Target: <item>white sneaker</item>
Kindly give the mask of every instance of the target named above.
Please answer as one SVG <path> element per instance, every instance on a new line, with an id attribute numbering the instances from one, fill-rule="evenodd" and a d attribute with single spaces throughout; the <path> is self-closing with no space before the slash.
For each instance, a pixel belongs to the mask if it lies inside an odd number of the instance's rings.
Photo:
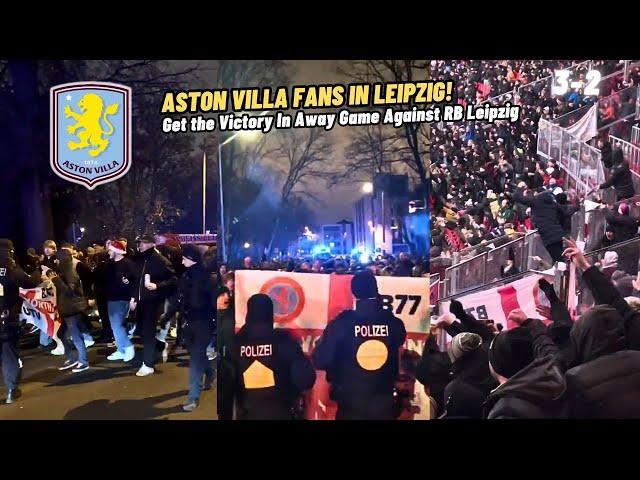
<path id="1" fill-rule="evenodd" d="M 135 357 L 135 347 L 136 346 L 132 345 L 128 347 L 125 347 L 125 350 L 123 356 L 123 361 L 127 362 L 131 360 Z"/>
<path id="2" fill-rule="evenodd" d="M 122 360 L 124 359 L 124 354 L 121 352 L 117 350 L 107 357 L 107 360 L 111 361 Z"/>
<path id="3" fill-rule="evenodd" d="M 139 370 L 137 371 L 136 376 L 143 377 L 143 376 L 147 376 L 153 374 L 155 370 L 152 368 L 147 366 L 143 363 Z"/>
<path id="4" fill-rule="evenodd" d="M 95 344 L 95 340 L 86 338 L 84 338 L 85 348 L 88 348 L 94 345 Z"/>
<path id="5" fill-rule="evenodd" d="M 51 354 L 56 356 L 63 355 L 65 354 L 65 350 L 63 345 L 61 344 L 59 344 L 55 349 L 51 350 Z"/>

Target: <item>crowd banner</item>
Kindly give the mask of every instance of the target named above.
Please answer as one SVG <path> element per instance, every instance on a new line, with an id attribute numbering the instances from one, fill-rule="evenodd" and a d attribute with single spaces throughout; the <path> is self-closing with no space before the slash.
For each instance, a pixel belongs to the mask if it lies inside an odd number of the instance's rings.
<path id="1" fill-rule="evenodd" d="M 247 309 L 247 301 L 253 294 L 262 293 L 269 295 L 274 300 L 274 314 L 276 327 L 287 328 L 300 343 L 305 354 L 310 355 L 327 324 L 344 310 L 353 308 L 355 304 L 351 291 L 351 275 L 334 275 L 248 270 L 235 271 L 235 295 L 236 329 L 244 326 Z M 405 348 L 421 354 L 429 327 L 429 278 L 389 277 L 376 277 L 379 291 L 385 308 L 392 308 L 395 315 L 404 322 L 407 333 Z M 329 389 L 323 372 L 317 372 L 316 383 L 306 399 L 306 410 L 305 415 L 307 419 L 334 419 L 336 406 L 329 398 Z M 429 411 L 429 405 L 422 405 L 424 395 L 415 395 L 416 404 L 412 405 L 414 411 Z"/>
<path id="2" fill-rule="evenodd" d="M 41 284 L 39 287 L 28 289 L 19 288 L 19 295 L 24 301 L 20 313 L 20 319 L 35 326 L 52 338 L 60 345 L 60 341 L 57 336 L 57 332 L 60 326 L 60 318 L 58 312 L 56 298 L 56 290 L 54 285 Z"/>
<path id="3" fill-rule="evenodd" d="M 595 103 L 579 120 L 565 130 L 574 137 L 583 142 L 587 142 L 598 135 L 597 120 L 598 112 L 597 103 Z"/>
<path id="4" fill-rule="evenodd" d="M 535 311 L 538 305 L 549 305 L 546 295 L 539 289 L 538 280 L 544 277 L 552 284 L 553 276 L 533 274 L 505 285 L 463 295 L 455 298 L 463 304 L 464 309 L 478 320 L 493 320 L 496 326 L 501 323 L 506 330 L 518 326 L 507 320 L 510 311 L 519 308 L 530 318 L 544 319 Z M 450 301 L 443 301 L 440 305 L 440 314 L 449 313 Z"/>

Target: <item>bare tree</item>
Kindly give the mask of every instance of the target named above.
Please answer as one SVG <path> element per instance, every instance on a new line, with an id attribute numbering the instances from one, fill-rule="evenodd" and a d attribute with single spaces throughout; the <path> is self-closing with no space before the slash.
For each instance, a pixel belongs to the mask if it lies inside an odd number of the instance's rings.
<path id="1" fill-rule="evenodd" d="M 279 150 L 275 158 L 276 170 L 280 173 L 283 180 L 279 198 L 277 212 L 273 227 L 271 238 L 267 247 L 268 252 L 271 252 L 283 215 L 287 210 L 294 197 L 311 199 L 315 201 L 319 201 L 317 197 L 310 189 L 310 180 L 327 179 L 326 165 L 332 152 L 332 145 L 324 130 L 316 128 L 301 130 L 282 130 L 278 133 L 279 137 Z"/>
<path id="2" fill-rule="evenodd" d="M 389 125 L 378 125 L 364 129 L 358 128 L 350 145 L 346 150 L 347 162 L 346 175 L 358 174 L 358 166 L 372 167 L 373 173 L 390 172 L 396 164 L 404 164 L 415 174 L 426 196 L 428 180 L 428 150 L 430 134 L 429 125 L 420 123 L 406 123 L 399 129 Z M 429 62 L 425 60 L 354 60 L 340 66 L 339 71 L 353 82 L 366 83 L 409 82 L 429 79 Z M 409 109 L 414 105 L 410 104 L 406 107 Z"/>

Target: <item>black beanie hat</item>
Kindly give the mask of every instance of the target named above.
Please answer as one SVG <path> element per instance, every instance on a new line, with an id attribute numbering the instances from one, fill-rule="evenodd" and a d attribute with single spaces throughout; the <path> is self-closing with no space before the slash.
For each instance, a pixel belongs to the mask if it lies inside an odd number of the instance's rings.
<path id="1" fill-rule="evenodd" d="M 264 323 L 273 324 L 274 308 L 272 299 L 267 294 L 255 294 L 250 297 L 247 303 L 247 307 L 246 324 L 251 324 Z"/>
<path id="2" fill-rule="evenodd" d="M 498 374 L 506 378 L 510 378 L 531 363 L 534 359 L 533 341 L 530 332 L 522 327 L 519 327 L 514 329 L 502 332 L 495 337 L 491 344 L 489 351 L 489 361 L 494 371 Z"/>
<path id="3" fill-rule="evenodd" d="M 230 295 L 230 291 L 226 286 L 222 286 L 218 288 L 216 292 L 216 298 L 220 297 L 221 295 L 228 294 Z"/>
<path id="4" fill-rule="evenodd" d="M 377 297 L 378 293 L 377 283 L 374 275 L 370 270 L 367 270 L 356 273 L 351 280 L 351 290 L 354 296 L 358 299 L 368 299 Z"/>
<path id="5" fill-rule="evenodd" d="M 197 246 L 193 245 L 186 245 L 182 247 L 182 256 L 191 260 L 197 263 L 201 262 L 202 254 L 200 250 Z"/>

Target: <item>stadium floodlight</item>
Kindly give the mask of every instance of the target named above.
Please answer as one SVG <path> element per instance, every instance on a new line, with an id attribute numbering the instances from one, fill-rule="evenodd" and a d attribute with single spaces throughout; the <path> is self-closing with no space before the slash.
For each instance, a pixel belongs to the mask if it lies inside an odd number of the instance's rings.
<path id="1" fill-rule="evenodd" d="M 362 192 L 368 194 L 373 192 L 373 183 L 371 182 L 365 182 L 362 186 Z"/>

